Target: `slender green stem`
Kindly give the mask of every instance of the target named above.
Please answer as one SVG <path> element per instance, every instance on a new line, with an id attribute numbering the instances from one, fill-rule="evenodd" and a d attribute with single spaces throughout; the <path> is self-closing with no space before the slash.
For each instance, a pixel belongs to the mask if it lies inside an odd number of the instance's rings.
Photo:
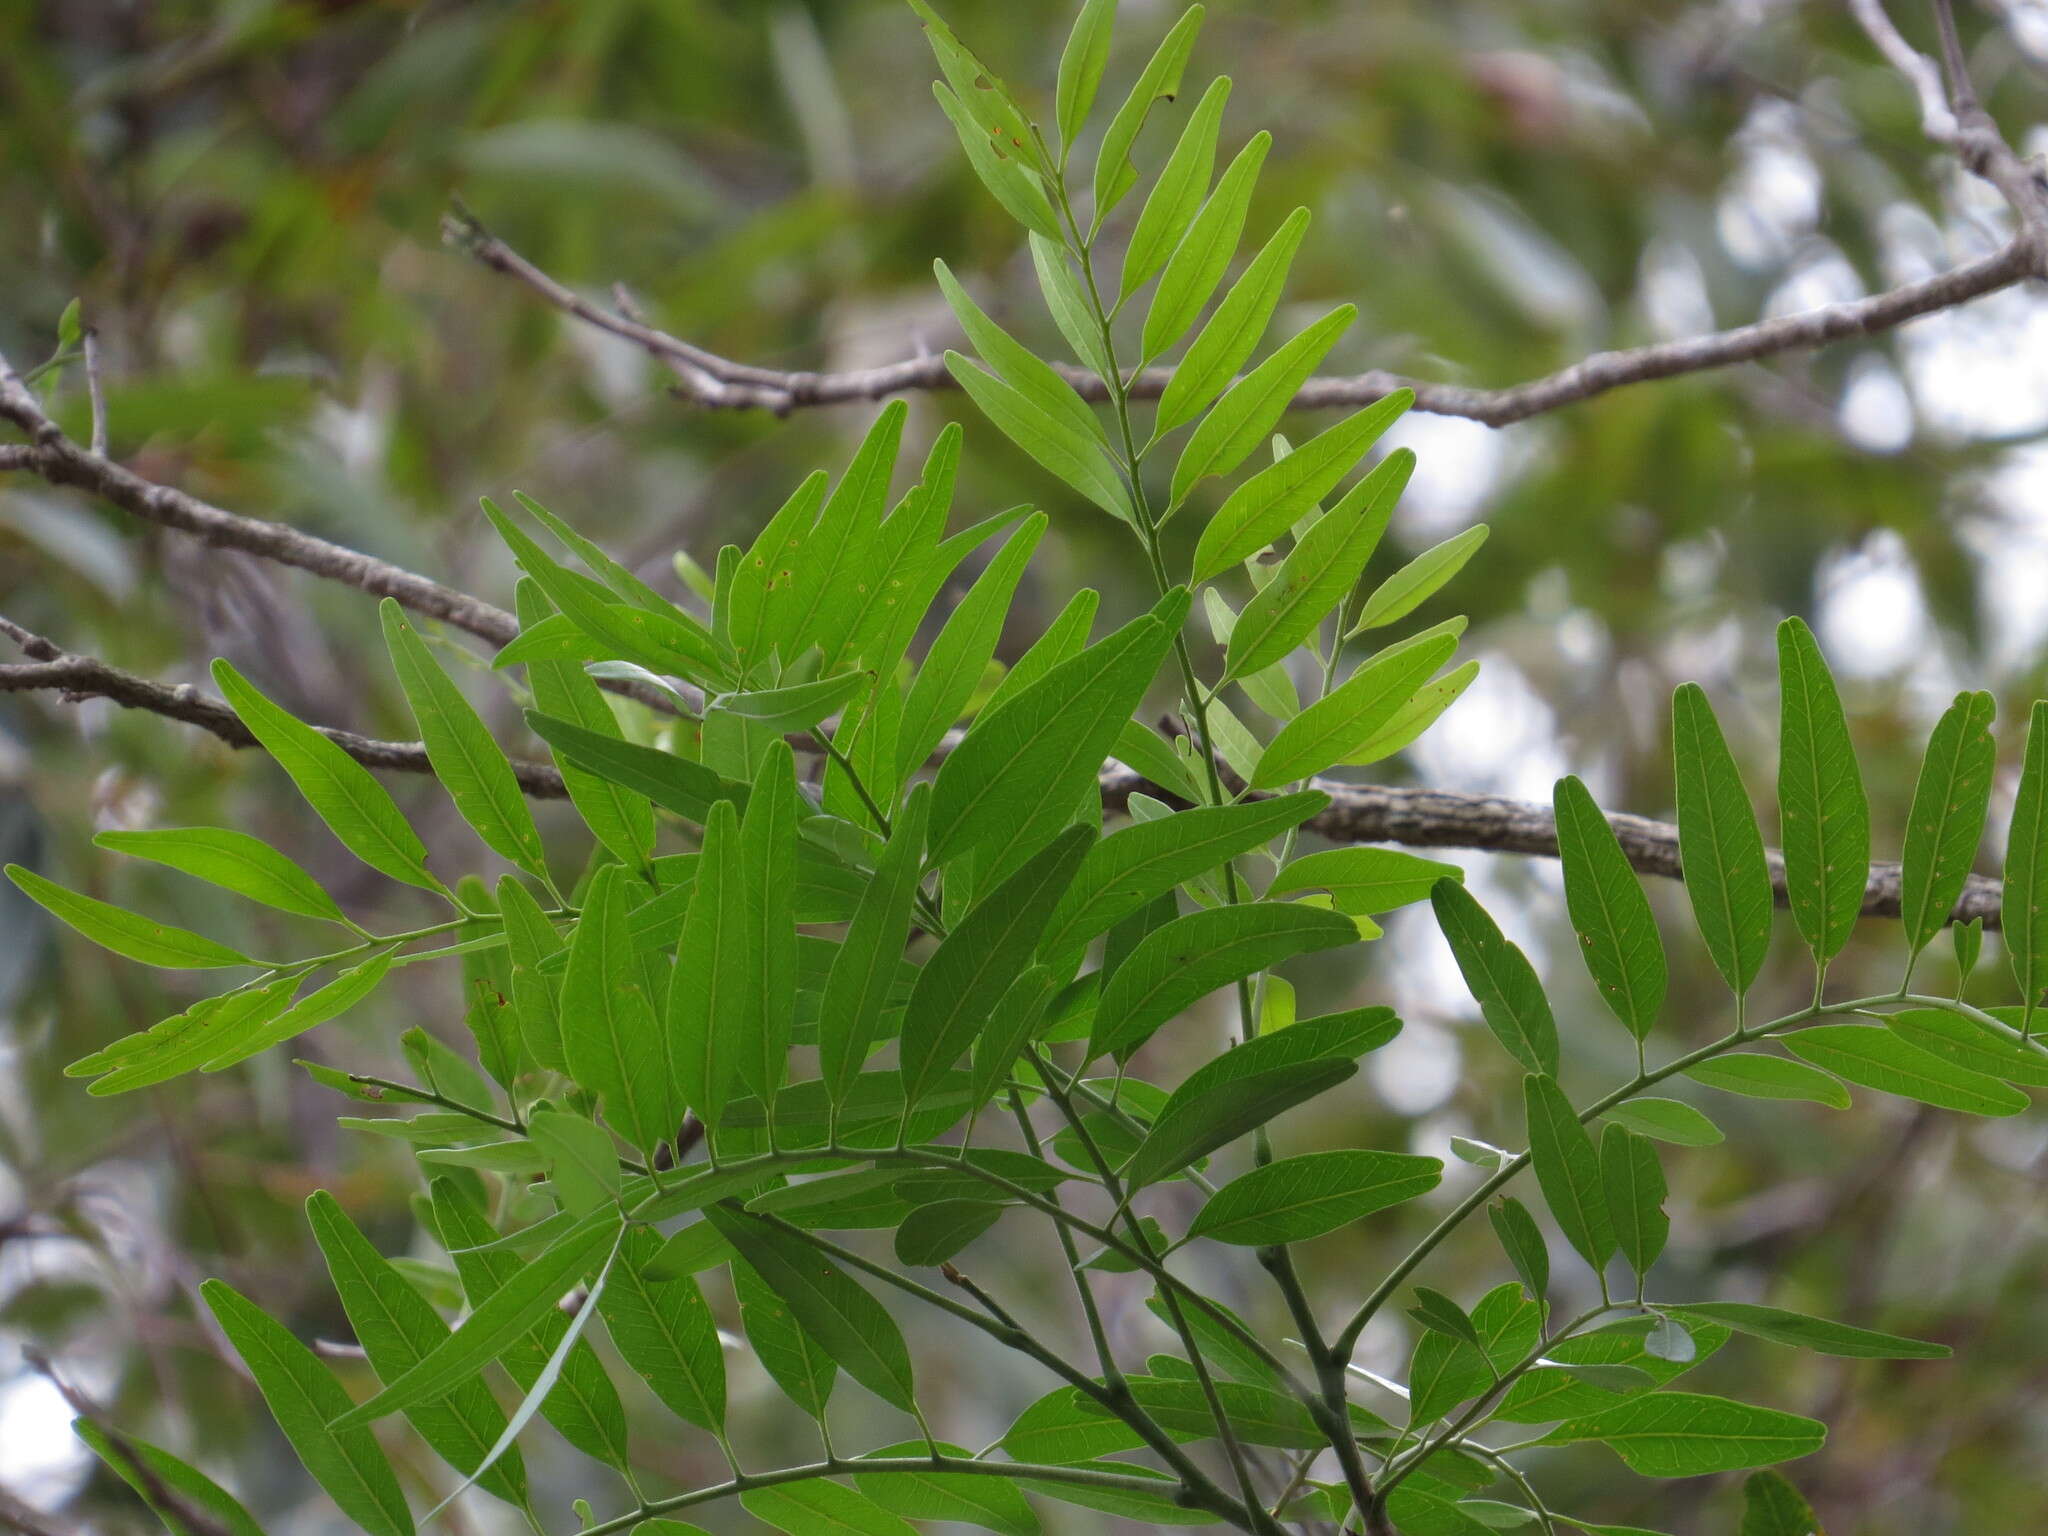
<path id="1" fill-rule="evenodd" d="M 1255 1516 L 1214 1483 L 1157 1422 L 1135 1402 L 1126 1386 L 1121 1390 L 1087 1376 L 1025 1329 L 991 1320 L 961 1303 L 842 1246 L 771 1214 L 753 1213 L 788 1236 L 799 1239 L 833 1259 L 959 1319 L 1010 1348 L 1033 1358 L 1123 1421 L 1159 1456 L 1182 1482 L 1181 1497 L 1190 1505 L 1222 1515 L 1251 1533 L 1261 1532 Z M 1253 1505 L 1261 1516 L 1264 1506 Z"/>
<path id="2" fill-rule="evenodd" d="M 1132 425 L 1128 388 L 1117 365 L 1110 310 L 1104 305 L 1092 262 L 1092 233 L 1084 238 L 1060 177 L 1053 180 L 1058 204 L 1071 229 L 1087 295 L 1110 369 L 1104 380 L 1124 457 L 1121 467 L 1129 487 L 1137 530 L 1160 597 L 1170 589 L 1157 522 L 1153 517 L 1143 479 L 1143 459 L 1151 444 L 1139 448 Z M 1321 1400 L 1317 1415 L 1337 1452 L 1355 1497 L 1369 1496 L 1370 1486 L 1349 1430 L 1341 1364 L 1333 1368 L 1290 1255 L 1284 1245 L 1262 1255 L 1312 1349 L 1320 1378 Z M 1175 632 L 1172 648 L 1181 674 L 1185 704 L 1193 720 L 1212 804 L 1226 804 L 1209 713 L 1210 697 L 1200 683 L 1184 633 Z M 1237 980 L 1240 1044 L 1256 1036 L 1256 1016 L 1250 979 Z M 1225 897 L 1232 906 L 1245 899 L 1234 861 L 1225 861 Z M 1223 1416 L 1200 1355 L 1190 1335 L 1186 1344 L 1221 1424 Z M 1249 1502 L 1253 1502 L 1250 1480 L 1234 1441 L 1226 1432 L 1225 1445 Z M 1255 1139 L 1255 1154 L 1261 1164 L 1271 1160 L 1270 1145 L 1262 1127 Z M 1178 1304 L 1171 1292 L 1161 1292 L 1178 1325 Z M 1326 665 L 1326 689 L 1334 670 L 1338 640 Z"/>
<path id="3" fill-rule="evenodd" d="M 1388 1467 L 1379 1484 L 1378 1496 L 1382 1503 L 1391 1492 L 1432 1455 L 1460 1437 L 1486 1416 L 1515 1382 L 1544 1359 L 1555 1346 L 1615 1308 L 1605 1303 L 1586 1311 L 1543 1338 L 1506 1372 L 1497 1372 L 1493 1385 L 1474 1400 L 1467 1410 L 1435 1436 L 1422 1438 L 1415 1450 Z"/>
<path id="4" fill-rule="evenodd" d="M 1265 1529 L 1270 1523 L 1252 1480 L 1250 1466 L 1205 1357 L 1173 1290 L 1161 1285 L 1158 1292 L 1194 1371 L 1219 1439 L 1246 1506 L 1255 1516 L 1255 1529 Z M 1157 1262 L 1157 1256 L 1139 1217 L 1129 1207 L 1129 1196 L 1071 1101 L 1053 1082 L 1042 1055 L 1033 1048 L 1032 1057 L 1054 1101 L 1097 1170 L 1098 1179 L 1122 1215 L 1134 1245 Z"/>
<path id="5" fill-rule="evenodd" d="M 1054 1222 L 1105 1382 L 1123 1383 L 1122 1371 L 1116 1360 L 1071 1232 L 1063 1222 Z M 1042 1147 L 1019 1092 L 1012 1088 L 1008 1096 L 1010 1108 L 1028 1149 L 1033 1156 L 1042 1157 Z"/>
<path id="6" fill-rule="evenodd" d="M 1651 1086 L 1739 1046 L 1797 1027 L 1823 1016 L 1888 1003 L 1923 1000 L 1891 993 L 1829 1005 L 1817 1000 L 1798 1011 L 1754 1027 L 1740 1026 L 1709 1044 L 1677 1058 L 1663 1066 L 1641 1073 L 1577 1113 L 1580 1123 L 1588 1122 Z M 1395 1266 L 1361 1305 L 1334 1341 L 1337 1356 L 1347 1363 L 1364 1328 L 1383 1307 L 1400 1285 L 1454 1232 L 1530 1162 L 1526 1150 L 1507 1161 L 1453 1209 Z M 1945 999 L 1927 999 L 1934 1005 L 1953 1009 L 1956 1005 Z"/>
<path id="7" fill-rule="evenodd" d="M 1165 1486 L 1155 1479 L 1114 1473 L 1091 1467 L 1044 1465 L 937 1454 L 914 1457 L 833 1458 L 756 1474 L 740 1474 L 720 1484 L 646 1502 L 626 1514 L 584 1529 L 578 1536 L 612 1536 L 648 1518 L 734 1498 L 756 1490 L 805 1481 L 856 1474 L 921 1473 L 939 1472 L 1009 1478 L 1158 1497 Z M 1235 1519 L 1235 1504 L 1224 1496 L 1228 1510 L 1202 1502 L 1194 1506 Z"/>
<path id="8" fill-rule="evenodd" d="M 523 1136 L 527 1127 L 516 1118 L 506 1118 L 446 1096 L 436 1091 L 372 1075 L 349 1073 L 348 1078 L 350 1082 L 404 1095 L 407 1099 L 440 1107 L 502 1130 Z M 645 1172 L 636 1164 L 633 1171 Z"/>

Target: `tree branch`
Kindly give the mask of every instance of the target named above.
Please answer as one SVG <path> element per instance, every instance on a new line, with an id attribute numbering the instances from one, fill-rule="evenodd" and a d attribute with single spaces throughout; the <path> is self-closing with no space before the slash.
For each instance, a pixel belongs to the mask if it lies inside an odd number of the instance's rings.
<path id="1" fill-rule="evenodd" d="M 1339 843 L 1381 843 L 1556 857 L 1559 849 L 1551 807 L 1498 796 L 1404 786 L 1359 785 L 1317 780 L 1332 803 L 1303 829 Z M 189 685 L 166 685 L 86 656 L 74 655 L 0 616 L 0 628 L 36 660 L 23 664 L 0 665 L 0 693 L 48 691 L 68 702 L 97 697 L 195 725 L 238 749 L 257 745 L 228 704 Z M 1627 813 L 1608 815 L 1630 863 L 1641 874 L 1677 879 L 1681 876 L 1676 826 Z M 319 728 L 359 762 L 379 770 L 432 773 L 422 744 L 371 739 L 344 730 Z M 1897 917 L 1900 910 L 1900 869 L 1896 863 L 1876 863 L 1870 871 L 1863 908 L 1866 916 Z M 1951 920 L 1985 919 L 1986 928 L 1998 928 L 2002 888 L 1990 877 L 1972 876 Z M 534 798 L 561 798 L 566 794 L 560 773 L 552 764 L 516 758 L 512 765 L 523 790 Z M 1099 777 L 1105 806 L 1121 809 L 1134 790 L 1160 790 L 1131 768 L 1112 763 Z M 1787 902 L 1782 857 L 1774 850 L 1768 855 L 1778 904 Z"/>
<path id="2" fill-rule="evenodd" d="M 210 545 L 238 549 L 379 596 L 391 596 L 412 611 L 440 620 L 501 647 L 520 632 L 512 613 L 398 566 L 284 525 L 231 513 L 181 491 L 146 480 L 111 459 L 76 444 L 50 419 L 11 367 L 0 356 L 0 418 L 13 423 L 30 437 L 30 444 L 0 447 L 0 470 L 26 470 L 54 485 L 83 489 L 144 520 L 191 535 Z"/>
<path id="3" fill-rule="evenodd" d="M 123 707 L 143 710 L 200 727 L 233 747 L 246 749 L 259 744 L 227 703 L 189 684 L 169 685 L 112 666 L 96 658 L 67 652 L 0 616 L 0 629 L 36 660 L 27 663 L 0 665 L 0 693 L 54 691 L 67 704 L 102 697 Z M 422 743 L 379 740 L 329 727 L 317 728 L 365 767 L 430 774 L 433 770 Z M 537 798 L 561 798 L 566 794 L 560 774 L 551 764 L 515 759 L 512 766 L 524 792 Z"/>
<path id="4" fill-rule="evenodd" d="M 1489 389 L 1420 380 L 1381 370 L 1310 378 L 1292 402 L 1301 409 L 1363 406 L 1403 387 L 1415 391 L 1417 410 L 1500 426 L 1559 409 L 1620 387 L 1756 361 L 1785 352 L 1812 350 L 1846 338 L 1874 335 L 2044 274 L 2041 246 L 2030 227 L 1999 251 L 1935 276 L 1882 293 L 1693 338 L 1591 355 L 1557 372 L 1507 388 Z M 834 372 L 779 371 L 728 360 L 629 315 L 591 303 L 528 261 L 465 212 L 444 218 L 445 238 L 490 269 L 515 279 L 566 314 L 640 347 L 676 373 L 675 394 L 708 408 L 765 410 L 783 416 L 798 408 L 877 400 L 897 394 L 955 388 L 942 357 L 927 354 L 872 368 Z M 1134 375 L 1128 387 L 1131 398 L 1158 398 L 1173 374 L 1171 368 L 1151 368 Z M 1106 386 L 1092 371 L 1059 364 L 1058 371 L 1085 399 L 1104 399 Z"/>

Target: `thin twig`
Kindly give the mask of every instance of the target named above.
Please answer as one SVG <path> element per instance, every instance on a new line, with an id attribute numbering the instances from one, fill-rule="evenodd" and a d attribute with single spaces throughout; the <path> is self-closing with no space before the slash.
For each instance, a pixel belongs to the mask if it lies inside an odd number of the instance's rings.
<path id="1" fill-rule="evenodd" d="M 89 327 L 84 330 L 82 340 L 84 369 L 89 401 L 91 421 L 89 451 L 95 457 L 105 457 L 108 438 L 106 406 L 102 384 L 96 328 Z"/>
<path id="2" fill-rule="evenodd" d="M 1911 85 L 1920 104 L 1923 134 L 1940 145 L 1954 145 L 1959 125 L 1943 85 L 1941 71 L 1934 61 L 1914 49 L 1897 29 L 1879 0 L 1849 0 L 1851 13 L 1886 61 Z"/>

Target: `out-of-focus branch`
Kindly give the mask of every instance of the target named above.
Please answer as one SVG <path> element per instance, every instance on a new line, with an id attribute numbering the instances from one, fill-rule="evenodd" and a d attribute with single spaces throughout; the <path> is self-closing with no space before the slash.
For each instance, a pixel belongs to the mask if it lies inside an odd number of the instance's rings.
<path id="1" fill-rule="evenodd" d="M 1920 102 L 1923 130 L 1931 141 L 1953 151 L 1965 168 L 1995 186 L 2010 208 L 2017 225 L 2012 247 L 2026 251 L 2031 276 L 2048 275 L 2048 183 L 2040 169 L 2014 149 L 1981 104 L 1968 73 L 1949 0 L 1933 0 L 1932 10 L 1942 52 L 1940 65 L 1914 49 L 1894 25 L 1881 0 L 1850 0 L 1851 12 L 1879 52 L 1905 77 Z"/>
<path id="2" fill-rule="evenodd" d="M 94 447 L 81 447 L 49 418 L 20 377 L 0 355 L 0 420 L 11 422 L 31 438 L 27 444 L 0 444 L 0 472 L 27 472 L 53 485 L 82 489 L 148 522 L 194 536 L 207 545 L 239 551 L 299 569 L 376 596 L 390 596 L 410 610 L 454 626 L 497 647 L 506 644 L 520 632 L 516 616 L 477 597 L 391 563 L 284 525 L 230 512 L 174 488 L 145 479 L 104 455 L 105 413 L 91 338 L 88 332 L 88 376 L 93 405 Z M 661 689 L 641 681 L 605 679 L 599 685 L 665 713 L 676 712 L 675 699 Z"/>
<path id="3" fill-rule="evenodd" d="M 28 471 L 52 484 L 85 490 L 148 522 L 189 534 L 210 545 L 233 548 L 342 583 L 372 595 L 393 597 L 410 610 L 440 620 L 499 646 L 516 637 L 520 626 L 512 614 L 467 594 L 390 563 L 286 526 L 229 512 L 182 491 L 144 479 L 113 460 L 73 441 L 52 421 L 4 358 L 0 358 L 0 418 L 22 429 L 30 443 L 0 447 L 0 470 Z"/>
<path id="4" fill-rule="evenodd" d="M 103 1409 L 57 1372 L 53 1362 L 40 1350 L 31 1346 L 21 1350 L 25 1362 L 52 1384 L 75 1414 L 96 1426 L 112 1455 L 122 1463 L 124 1480 L 129 1480 L 155 1512 L 175 1530 L 181 1529 L 193 1536 L 231 1536 L 224 1524 L 215 1516 L 166 1484 L 136 1445 L 106 1423 Z M 34 1528 L 22 1527 L 28 1536 L 42 1536 Z"/>
<path id="5" fill-rule="evenodd" d="M 1302 409 L 1362 406 L 1403 387 L 1415 391 L 1417 410 L 1500 426 L 1546 413 L 1625 386 L 1737 365 L 1884 331 L 2044 274 L 2043 245 L 2030 218 L 2018 238 L 1996 252 L 1946 272 L 1875 295 L 1668 343 L 1597 353 L 1554 373 L 1513 386 L 1491 389 L 1419 380 L 1382 370 L 1310 378 L 1293 402 Z M 675 393 L 697 404 L 723 409 L 760 409 L 784 416 L 799 408 L 871 401 L 898 394 L 956 387 L 940 356 L 922 355 L 875 367 L 832 372 L 781 371 L 729 360 L 646 323 L 639 316 L 593 303 L 537 267 L 463 210 L 444 218 L 444 236 L 483 265 L 518 281 L 561 312 L 638 346 L 676 374 Z M 1172 376 L 1172 369 L 1152 368 L 1134 375 L 1128 389 L 1133 398 L 1157 398 Z M 1062 366 L 1060 372 L 1087 399 L 1105 398 L 1105 385 L 1092 371 Z M 2000 189 L 2034 179 L 2025 165 L 1977 154 L 1984 165 L 1998 164 Z M 1975 128 L 1954 138 L 1967 162 L 1981 146 Z"/>

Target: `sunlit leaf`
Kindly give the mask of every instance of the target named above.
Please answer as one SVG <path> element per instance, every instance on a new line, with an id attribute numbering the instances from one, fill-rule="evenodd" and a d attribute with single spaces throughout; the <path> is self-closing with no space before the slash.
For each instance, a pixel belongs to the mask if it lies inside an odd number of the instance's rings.
<path id="1" fill-rule="evenodd" d="M 1287 533 L 1308 510 L 1319 503 L 1352 470 L 1409 403 L 1409 397 L 1397 394 L 1354 413 L 1242 483 L 1224 502 L 1203 529 L 1195 550 L 1193 580 L 1198 584 L 1215 578 Z M 1216 411 L 1231 409 L 1232 401 L 1227 396 Z"/>
<path id="2" fill-rule="evenodd" d="M 339 922 L 344 920 L 338 907 L 310 874 L 289 857 L 249 834 L 220 828 L 192 827 L 126 831 L 102 831 L 93 838 L 95 846 L 155 862 L 283 911 Z"/>
<path id="3" fill-rule="evenodd" d="M 390 1465 L 367 1427 L 339 1428 L 332 1422 L 350 1409 L 350 1398 L 325 1364 L 278 1323 L 221 1280 L 209 1279 L 201 1285 L 201 1294 L 218 1325 L 254 1377 L 276 1422 L 308 1471 L 347 1517 L 372 1536 L 412 1536 L 414 1525 L 403 1494 Z"/>

